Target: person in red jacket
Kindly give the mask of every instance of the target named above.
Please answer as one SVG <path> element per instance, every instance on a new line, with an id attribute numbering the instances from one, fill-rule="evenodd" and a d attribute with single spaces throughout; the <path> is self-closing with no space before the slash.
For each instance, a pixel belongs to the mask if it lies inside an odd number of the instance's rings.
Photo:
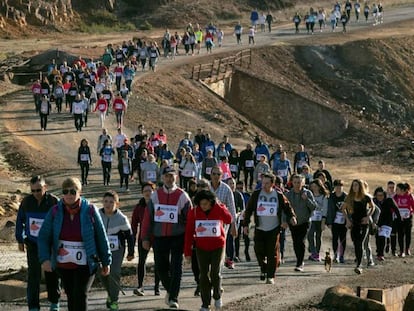
<path id="1" fill-rule="evenodd" d="M 101 128 L 104 128 L 104 122 L 106 117 L 106 113 L 108 108 L 108 103 L 106 99 L 104 98 L 102 94 L 99 94 L 98 96 L 98 100 L 95 107 L 94 112 L 95 112 L 98 110 L 100 113 L 100 118 Z"/>
<path id="2" fill-rule="evenodd" d="M 218 202 L 216 194 L 209 190 L 201 190 L 194 198 L 195 207 L 188 212 L 185 234 L 184 254 L 187 262 L 191 262 L 192 248 L 194 240 L 195 242 L 196 251 L 200 273 L 200 288 L 202 303 L 201 311 L 211 310 L 209 308 L 211 301 L 211 294 L 213 289 L 214 306 L 216 310 L 222 308 L 221 289 L 221 279 L 220 270 L 222 259 L 224 255 L 226 237 L 225 236 L 224 224 L 230 224 L 232 221 L 232 217 L 226 206 Z"/>
<path id="3" fill-rule="evenodd" d="M 126 113 L 127 106 L 123 98 L 122 98 L 120 93 L 118 92 L 114 100 L 113 105 L 113 109 L 115 112 L 117 123 L 117 128 L 121 128 L 123 123 L 123 116 L 125 111 Z"/>

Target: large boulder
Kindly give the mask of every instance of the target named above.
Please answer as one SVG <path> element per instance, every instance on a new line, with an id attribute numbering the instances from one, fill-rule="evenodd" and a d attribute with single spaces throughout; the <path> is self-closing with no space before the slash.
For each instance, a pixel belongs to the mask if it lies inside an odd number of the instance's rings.
<path id="1" fill-rule="evenodd" d="M 353 289 L 343 285 L 339 285 L 327 289 L 324 296 L 322 300 L 322 305 L 330 310 L 345 311 L 386 311 L 385 307 L 382 303 L 369 299 L 364 299 L 357 296 Z"/>

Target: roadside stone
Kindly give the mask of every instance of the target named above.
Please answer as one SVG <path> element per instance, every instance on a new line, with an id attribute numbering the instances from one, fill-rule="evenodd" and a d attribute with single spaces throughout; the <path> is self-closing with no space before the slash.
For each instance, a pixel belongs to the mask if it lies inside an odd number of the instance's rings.
<path id="1" fill-rule="evenodd" d="M 322 300 L 322 305 L 331 309 L 339 311 L 386 311 L 385 307 L 382 303 L 369 299 L 364 299 L 357 297 L 355 292 L 351 288 L 342 285 L 338 285 L 327 289 L 324 296 Z"/>

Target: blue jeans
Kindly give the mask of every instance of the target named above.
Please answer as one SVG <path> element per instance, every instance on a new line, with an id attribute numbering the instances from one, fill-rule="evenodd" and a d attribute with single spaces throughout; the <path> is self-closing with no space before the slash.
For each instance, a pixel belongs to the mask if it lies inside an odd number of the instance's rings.
<path id="1" fill-rule="evenodd" d="M 27 293 L 27 300 L 29 309 L 34 308 L 32 309 L 40 308 L 39 299 L 41 276 L 41 266 L 38 259 L 38 249 L 36 244 L 29 241 L 26 245 L 27 260 L 28 266 Z M 45 278 L 47 289 L 48 296 L 48 300 L 52 303 L 58 303 L 60 296 L 60 288 L 58 276 L 55 272 L 45 272 Z"/>
<path id="2" fill-rule="evenodd" d="M 181 279 L 183 271 L 182 267 L 183 261 L 184 235 L 178 235 L 180 236 L 160 237 L 155 237 L 153 247 L 155 264 L 155 268 L 164 287 L 169 294 L 169 300 L 172 301 L 178 302 L 178 297 L 180 289 Z"/>

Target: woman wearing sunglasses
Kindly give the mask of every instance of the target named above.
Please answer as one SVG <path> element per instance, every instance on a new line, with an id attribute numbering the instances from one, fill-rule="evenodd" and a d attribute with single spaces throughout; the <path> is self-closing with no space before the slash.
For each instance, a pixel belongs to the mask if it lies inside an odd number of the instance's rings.
<path id="1" fill-rule="evenodd" d="M 111 259 L 111 254 L 107 237 L 102 220 L 97 209 L 81 196 L 82 185 L 79 179 L 71 177 L 64 180 L 62 184 L 62 191 L 63 197 L 48 213 L 40 230 L 38 239 L 39 255 L 39 260 L 44 271 L 49 272 L 56 270 L 62 281 L 67 297 L 69 311 L 84 311 L 88 310 L 87 303 L 88 291 L 94 279 L 98 266 L 102 265 L 101 274 L 105 276 L 109 274 Z"/>

